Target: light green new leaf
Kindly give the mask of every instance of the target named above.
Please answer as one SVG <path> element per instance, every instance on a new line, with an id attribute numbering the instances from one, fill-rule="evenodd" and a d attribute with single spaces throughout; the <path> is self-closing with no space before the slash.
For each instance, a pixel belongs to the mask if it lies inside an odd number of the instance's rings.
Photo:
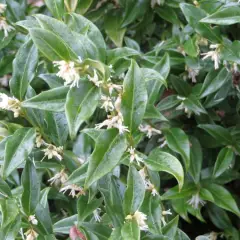
<path id="1" fill-rule="evenodd" d="M 170 154 L 161 150 L 161 148 L 155 148 L 150 154 L 148 158 L 144 161 L 147 167 L 152 170 L 155 171 L 162 171 L 167 172 L 173 175 L 177 180 L 179 185 L 179 187 L 180 191 L 182 187 L 184 182 L 184 172 L 181 164 L 178 159 L 173 156 Z"/>
<path id="2" fill-rule="evenodd" d="M 21 104 L 23 108 L 24 107 L 27 108 L 31 108 L 49 111 L 58 112 L 63 112 L 64 110 L 65 103 L 67 94 L 69 90 L 69 88 L 67 87 L 60 87 L 45 91 L 36 96 L 25 101 Z"/>
<path id="3" fill-rule="evenodd" d="M 213 184 L 206 184 L 205 188 L 210 191 L 214 199 L 214 204 L 224 209 L 234 213 L 239 216 L 240 216 L 240 212 L 235 200 L 234 199 L 231 194 L 230 192 L 220 185 L 215 184 L 211 183 Z"/>
<path id="4" fill-rule="evenodd" d="M 227 129 L 223 127 L 218 125 L 205 124 L 202 124 L 198 125 L 198 127 L 206 131 L 218 141 L 222 144 L 227 145 L 229 144 L 230 146 L 233 142 L 232 137 L 228 130 Z"/>
<path id="5" fill-rule="evenodd" d="M 231 6 L 229 7 L 224 7 L 209 16 L 206 17 L 202 19 L 201 20 L 200 22 L 213 24 L 222 25 L 231 25 L 240 22 L 240 8 L 237 6 Z"/>
<path id="6" fill-rule="evenodd" d="M 98 104 L 99 96 L 99 90 L 96 86 L 91 83 L 87 81 L 83 81 L 79 83 L 79 87 L 77 88 L 71 88 L 69 92 L 68 93 L 66 100 L 65 111 L 68 123 L 70 135 L 73 140 L 76 136 L 78 131 L 82 123 L 90 118 L 94 112 Z"/>
<path id="7" fill-rule="evenodd" d="M 183 130 L 182 130 L 178 128 L 171 128 L 166 131 L 164 131 L 164 135 L 165 135 L 168 146 L 174 151 L 180 154 L 182 157 L 184 161 L 186 169 L 188 169 L 190 164 L 190 145 L 188 137 Z"/>
<path id="8" fill-rule="evenodd" d="M 96 142 L 96 146 L 89 160 L 89 165 L 87 173 L 87 177 L 85 183 L 85 188 L 89 188 L 94 182 L 98 180 L 105 175 L 113 170 L 116 165 L 120 162 L 121 158 L 127 147 L 127 144 L 126 139 L 124 135 L 120 135 L 117 129 L 109 129 L 100 134 Z"/>
<path id="9" fill-rule="evenodd" d="M 70 55 L 70 50 L 66 45 L 61 38 L 52 32 L 44 29 L 37 28 L 33 28 L 29 30 L 30 34 L 34 43 L 36 44 L 37 48 L 41 51 L 43 55 L 51 61 L 64 60 L 68 61 L 69 60 L 73 59 L 77 59 L 77 56 L 73 56 L 72 52 Z"/>
<path id="10" fill-rule="evenodd" d="M 33 163 L 34 162 L 32 162 L 28 160 L 26 162 L 22 176 L 22 180 L 23 192 L 21 201 L 25 213 L 29 216 L 34 214 L 36 207 L 39 201 L 40 193 L 40 181 L 37 174 L 36 169 Z"/>
<path id="11" fill-rule="evenodd" d="M 214 166 L 213 175 L 215 178 L 219 177 L 222 173 L 228 169 L 230 165 L 234 158 L 234 152 L 232 148 L 226 147 L 220 151 Z"/>
<path id="12" fill-rule="evenodd" d="M 45 0 L 45 2 L 48 8 L 52 14 L 52 15 L 58 19 L 62 19 L 62 18 L 64 14 L 64 0 Z"/>
<path id="13" fill-rule="evenodd" d="M 38 61 L 38 53 L 37 48 L 33 44 L 31 40 L 29 40 L 29 41 L 22 45 L 19 50 L 13 63 L 13 75 L 10 81 L 10 88 L 13 95 L 20 100 L 23 100 L 26 93 L 29 85 L 32 80 L 33 80 L 35 73 Z"/>
<path id="14" fill-rule="evenodd" d="M 140 229 L 136 220 L 134 219 L 133 219 L 126 221 L 124 224 L 124 225 L 121 230 L 121 235 L 123 239 L 124 240 L 140 240 Z"/>
<path id="15" fill-rule="evenodd" d="M 145 186 L 141 176 L 135 168 L 136 167 L 130 166 L 128 173 L 127 184 L 127 188 L 125 192 L 123 203 L 123 206 L 125 215 L 129 215 L 129 214 L 133 215 L 140 207 L 144 199 L 145 191 Z"/>
<path id="16" fill-rule="evenodd" d="M 18 130 L 9 138 L 9 139 L 6 145 L 5 150 L 4 163 L 2 169 L 2 175 L 5 180 L 15 169 L 16 169 L 23 163 L 31 152 L 34 146 L 35 142 L 35 136 L 36 138 L 35 130 L 30 128 L 22 128 Z"/>
<path id="17" fill-rule="evenodd" d="M 124 125 L 128 126 L 131 133 L 133 133 L 138 127 L 141 123 L 144 116 L 147 104 L 147 92 L 145 82 L 142 76 L 142 73 L 136 62 L 133 59 L 129 70 L 124 80 L 123 87 L 123 91 L 121 109 L 124 119 Z"/>

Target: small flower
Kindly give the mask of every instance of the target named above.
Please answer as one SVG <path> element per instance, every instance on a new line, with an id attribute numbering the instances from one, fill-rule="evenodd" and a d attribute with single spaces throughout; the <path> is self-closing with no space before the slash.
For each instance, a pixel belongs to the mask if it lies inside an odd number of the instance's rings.
<path id="1" fill-rule="evenodd" d="M 69 62 L 67 62 L 63 60 L 61 61 L 54 61 L 53 64 L 58 67 L 59 71 L 56 75 L 61 78 L 65 80 L 64 86 L 69 85 L 70 85 L 71 88 L 77 86 L 78 88 L 78 83 L 80 79 L 80 76 L 78 72 L 75 67 L 75 63 L 71 61 Z"/>
<path id="2" fill-rule="evenodd" d="M 35 140 L 37 148 L 40 148 L 44 142 L 40 133 L 38 132 L 37 131 L 36 138 L 36 142 Z"/>
<path id="3" fill-rule="evenodd" d="M 66 182 L 68 178 L 68 176 L 65 172 L 64 169 L 62 170 L 58 173 L 53 176 L 53 177 L 48 180 L 49 183 L 50 181 L 50 185 L 54 184 L 56 182 L 60 182 L 62 184 Z"/>
<path id="4" fill-rule="evenodd" d="M 81 195 L 85 195 L 85 194 L 84 190 L 80 187 L 74 184 L 70 184 L 72 185 L 68 185 L 60 189 L 60 193 L 61 192 L 65 193 L 66 191 L 70 190 L 69 196 L 72 196 L 73 198 L 75 197 L 79 197 Z"/>
<path id="5" fill-rule="evenodd" d="M 172 215 L 172 213 L 170 209 L 166 211 L 162 211 L 162 215 L 161 220 L 163 224 L 163 226 L 166 226 L 167 224 L 165 220 L 165 217 L 164 216 L 168 215 Z"/>
<path id="6" fill-rule="evenodd" d="M 10 32 L 15 29 L 13 28 L 15 27 L 13 27 L 7 23 L 6 18 L 4 17 L 0 17 L 0 30 L 3 30 L 4 32 L 4 36 L 7 37 L 8 37 L 9 33 Z"/>
<path id="7" fill-rule="evenodd" d="M 154 197 L 159 194 L 158 193 L 158 192 L 155 187 L 149 180 L 145 180 L 145 187 L 146 189 L 151 191 L 151 193 Z"/>
<path id="8" fill-rule="evenodd" d="M 185 105 L 183 101 L 177 108 L 176 106 L 176 110 L 184 110 L 184 111 L 187 115 L 188 118 L 190 118 L 192 113 L 192 111 L 190 111 Z"/>
<path id="9" fill-rule="evenodd" d="M 143 180 L 144 182 L 147 176 L 146 172 L 146 168 L 145 167 L 143 168 L 140 170 L 139 169 L 139 173 L 141 177 Z"/>
<path id="10" fill-rule="evenodd" d="M 219 54 L 220 50 L 220 46 L 222 45 L 218 44 L 214 44 L 210 45 L 211 50 L 212 49 L 216 49 L 215 50 L 207 52 L 208 53 L 202 53 L 201 55 L 205 56 L 203 57 L 203 61 L 204 60 L 210 57 L 213 62 L 214 60 L 214 68 L 217 69 L 219 68 L 220 60 L 220 56 Z"/>
<path id="11" fill-rule="evenodd" d="M 143 161 L 143 159 L 142 158 L 137 155 L 139 154 L 136 154 L 135 147 L 134 149 L 131 145 L 130 149 L 129 147 L 127 151 L 130 153 L 130 163 L 132 163 L 135 159 L 137 163 L 139 166 L 141 161 L 142 163 Z"/>
<path id="12" fill-rule="evenodd" d="M 5 4 L 0 3 L 0 14 L 3 14 L 5 11 L 7 7 L 7 5 Z"/>
<path id="13" fill-rule="evenodd" d="M 156 4 L 160 5 L 161 4 L 161 0 L 151 0 L 151 7 L 154 8 Z"/>
<path id="14" fill-rule="evenodd" d="M 9 85 L 9 75 L 4 75 L 4 76 L 0 78 L 0 85 L 3 87 L 8 87 Z"/>
<path id="15" fill-rule="evenodd" d="M 98 208 L 97 209 L 93 211 L 93 214 L 96 222 L 101 222 L 101 216 L 98 214 L 102 211 L 100 210 L 102 209 Z"/>
<path id="16" fill-rule="evenodd" d="M 193 80 L 191 81 L 194 83 L 196 83 L 197 82 L 196 77 L 197 75 L 198 77 L 199 71 L 200 70 L 190 68 L 186 66 L 186 70 L 188 73 L 188 78 Z"/>
<path id="17" fill-rule="evenodd" d="M 122 90 L 122 86 L 120 85 L 114 84 L 110 82 L 111 83 L 107 83 L 107 87 L 110 95 L 112 95 L 113 91 L 114 90 L 118 91 L 118 92 Z M 109 79 L 108 81 L 110 81 Z"/>
<path id="18" fill-rule="evenodd" d="M 103 95 L 102 94 L 101 99 L 103 102 L 102 106 L 100 107 L 103 108 L 104 108 L 106 112 L 113 111 L 114 109 L 113 102 L 112 104 L 112 99 L 110 97 Z"/>
<path id="19" fill-rule="evenodd" d="M 28 221 L 34 225 L 37 225 L 38 223 L 37 219 L 36 219 L 35 215 L 31 215 L 28 217 Z"/>
<path id="20" fill-rule="evenodd" d="M 193 208 L 198 209 L 199 205 L 200 205 L 204 206 L 206 202 L 200 198 L 199 193 L 198 193 L 194 195 L 193 195 L 191 199 L 186 202 L 193 207 Z"/>
<path id="21" fill-rule="evenodd" d="M 144 133 L 147 133 L 147 137 L 150 138 L 152 137 L 153 133 L 159 134 L 163 134 L 162 133 L 161 131 L 156 129 L 149 125 L 144 125 L 146 126 L 140 125 L 139 128 L 140 131 Z"/>
<path id="22" fill-rule="evenodd" d="M 23 234 L 26 235 L 26 240 L 33 240 L 37 239 L 38 235 L 39 234 L 32 229 L 30 229 L 25 233 Z"/>
<path id="23" fill-rule="evenodd" d="M 147 220 L 147 216 L 143 213 L 139 211 L 137 211 L 133 214 L 135 215 L 126 215 L 128 216 L 124 219 L 129 220 L 135 219 L 137 222 L 140 229 L 141 230 L 146 231 L 148 230 L 148 226 L 145 221 Z"/>
<path id="24" fill-rule="evenodd" d="M 108 119 L 103 122 L 99 124 L 96 124 L 95 128 L 98 129 L 100 129 L 105 126 L 108 128 L 106 129 L 112 128 L 116 128 L 118 129 L 120 134 L 123 134 L 125 132 L 129 132 L 128 127 L 124 126 L 123 123 L 123 117 L 121 113 L 122 112 L 118 112 L 118 115 L 114 116 L 110 115 L 110 117 L 108 114 Z"/>
<path id="25" fill-rule="evenodd" d="M 103 82 L 104 81 L 99 81 L 98 74 L 97 76 L 97 72 L 94 68 L 94 75 L 92 78 L 89 74 L 88 77 L 89 81 L 93 82 L 97 87 L 101 87 L 100 86 Z"/>
<path id="26" fill-rule="evenodd" d="M 48 144 L 46 149 L 41 150 L 43 151 L 45 155 L 46 157 L 47 155 L 48 159 L 52 159 L 54 157 L 58 158 L 61 161 L 62 160 L 63 148 L 62 146 L 58 147 L 55 146 L 51 144 Z"/>
<path id="27" fill-rule="evenodd" d="M 21 109 L 20 105 L 20 101 L 15 98 L 8 97 L 6 94 L 2 93 L 0 93 L 0 109 L 8 110 L 13 112 L 14 113 L 14 117 L 16 118 L 20 115 Z"/>

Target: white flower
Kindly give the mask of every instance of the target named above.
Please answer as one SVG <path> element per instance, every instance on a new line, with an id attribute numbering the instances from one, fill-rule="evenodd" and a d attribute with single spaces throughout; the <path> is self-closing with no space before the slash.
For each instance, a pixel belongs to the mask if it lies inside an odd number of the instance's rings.
<path id="1" fill-rule="evenodd" d="M 102 106 L 100 107 L 103 108 L 104 108 L 106 112 L 111 111 L 115 110 L 114 109 L 113 102 L 112 104 L 112 99 L 110 97 L 103 95 L 102 94 L 101 99 L 103 102 Z"/>
<path id="2" fill-rule="evenodd" d="M 13 27 L 7 23 L 6 18 L 4 17 L 0 17 L 0 30 L 3 30 L 4 32 L 4 36 L 7 37 L 8 37 L 8 33 L 13 30 L 14 30 L 14 27 Z"/>
<path id="3" fill-rule="evenodd" d="M 0 93 L 0 109 L 8 110 L 13 112 L 14 113 L 14 117 L 17 118 L 20 114 L 21 110 L 20 105 L 20 101 L 18 99 L 9 97 L 5 94 L 4 93 Z"/>
<path id="4" fill-rule="evenodd" d="M 104 81 L 99 81 L 98 74 L 97 76 L 97 72 L 94 68 L 94 75 L 92 78 L 89 74 L 88 77 L 89 81 L 93 82 L 97 87 L 101 87 L 100 86 L 103 82 Z"/>
<path id="5" fill-rule="evenodd" d="M 148 230 L 148 226 L 145 221 L 147 220 L 147 216 L 143 213 L 139 211 L 137 211 L 133 214 L 135 215 L 126 215 L 128 216 L 124 219 L 129 220 L 135 219 L 137 222 L 140 229 L 141 230 L 146 231 Z"/>
<path id="6" fill-rule="evenodd" d="M 151 7 L 154 8 L 156 4 L 160 5 L 161 4 L 161 0 L 151 0 Z"/>
<path id="7" fill-rule="evenodd" d="M 35 140 L 37 148 L 40 148 L 44 142 L 40 133 L 38 132 L 37 131 L 36 138 L 36 142 Z"/>
<path id="8" fill-rule="evenodd" d="M 166 146 L 167 145 L 167 141 L 165 139 L 162 144 L 161 143 L 160 148 L 162 148 Z"/>
<path id="9" fill-rule="evenodd" d="M 140 125 L 139 128 L 140 131 L 144 133 L 147 133 L 147 137 L 150 138 L 152 137 L 153 133 L 159 134 L 163 134 L 162 133 L 161 131 L 156 129 L 149 125 L 144 125 L 146 126 Z"/>
<path id="10" fill-rule="evenodd" d="M 113 91 L 114 90 L 118 91 L 118 92 L 122 90 L 122 86 L 120 85 L 115 84 L 111 83 L 107 83 L 107 87 L 109 91 L 109 94 L 112 95 Z M 109 79 L 108 81 L 110 81 Z"/>
<path id="11" fill-rule="evenodd" d="M 80 77 L 79 73 L 75 67 L 75 63 L 71 61 L 69 62 L 67 62 L 63 60 L 61 61 L 54 61 L 53 64 L 58 67 L 59 71 L 56 75 L 61 78 L 65 80 L 64 86 L 65 85 L 70 85 L 71 88 L 77 86 L 78 88 L 78 83 L 80 79 Z"/>
<path id="12" fill-rule="evenodd" d="M 151 180 L 146 180 L 144 181 L 145 185 L 145 188 L 148 190 L 150 190 L 152 195 L 154 196 L 158 195 L 158 192 L 155 187 L 150 181 Z"/>
<path id="13" fill-rule="evenodd" d="M 205 56 L 203 57 L 203 61 L 204 60 L 210 57 L 213 62 L 214 60 L 214 68 L 217 69 L 219 68 L 220 60 L 220 54 L 219 56 L 220 48 L 220 44 L 214 44 L 210 45 L 211 50 L 212 49 L 216 49 L 215 50 L 207 52 L 208 53 L 202 53 L 201 55 Z"/>
<path id="14" fill-rule="evenodd" d="M 48 180 L 48 183 L 49 181 L 51 185 L 55 183 L 56 182 L 60 182 L 62 184 L 67 181 L 68 177 L 69 176 L 65 173 L 64 169 L 62 170 L 58 173 L 53 176 L 53 177 Z"/>
<path id="15" fill-rule="evenodd" d="M 192 113 L 192 111 L 190 111 L 185 105 L 183 101 L 177 108 L 176 106 L 176 110 L 184 110 L 184 111 L 187 115 L 188 118 L 190 118 Z M 200 114 L 195 113 L 198 115 Z"/>
<path id="16" fill-rule="evenodd" d="M 112 128 L 116 128 L 118 129 L 120 134 L 123 134 L 125 132 L 129 132 L 128 127 L 124 126 L 123 123 L 123 117 L 121 113 L 122 112 L 118 112 L 118 115 L 114 116 L 110 115 L 110 117 L 108 114 L 108 119 L 103 122 L 99 124 L 96 124 L 95 128 L 98 129 L 100 129 L 105 126 L 108 128 L 106 129 Z"/>
<path id="17" fill-rule="evenodd" d="M 36 219 L 35 215 L 31 215 L 28 217 L 28 221 L 34 225 L 37 225 L 38 223 L 37 219 Z"/>
<path id="18" fill-rule="evenodd" d="M 193 208 L 198 209 L 199 205 L 200 205 L 204 206 L 206 202 L 200 198 L 199 193 L 198 193 L 194 195 L 193 195 L 191 199 L 186 202 L 193 207 Z"/>
<path id="19" fill-rule="evenodd" d="M 191 81 L 194 83 L 196 83 L 197 82 L 196 77 L 197 75 L 198 77 L 199 71 L 200 70 L 190 68 L 186 66 L 186 70 L 188 73 L 188 78 L 193 80 Z"/>
<path id="20" fill-rule="evenodd" d="M 98 214 L 102 211 L 100 210 L 102 209 L 98 208 L 97 209 L 93 211 L 93 214 L 96 222 L 101 222 L 101 216 Z"/>
<path id="21" fill-rule="evenodd" d="M 166 211 L 162 211 L 162 215 L 161 220 L 163 224 L 163 226 L 166 226 L 167 224 L 165 220 L 165 217 L 164 216 L 168 215 L 172 215 L 172 213 L 170 209 Z"/>
<path id="22" fill-rule="evenodd" d="M 7 7 L 7 5 L 5 4 L 0 3 L 0 14 L 4 13 Z"/>
<path id="23" fill-rule="evenodd" d="M 74 198 L 75 196 L 78 197 L 81 195 L 85 195 L 85 194 L 84 190 L 80 187 L 74 184 L 70 184 L 72 185 L 68 185 L 60 189 L 60 193 L 61 192 L 65 193 L 66 191 L 70 190 L 69 196 L 72 196 Z"/>
<path id="24" fill-rule="evenodd" d="M 23 234 L 26 235 L 26 240 L 33 240 L 37 239 L 38 235 L 39 234 L 32 229 L 30 229 L 25 233 Z"/>
<path id="25" fill-rule="evenodd" d="M 4 76 L 0 78 L 0 85 L 3 87 L 8 87 L 9 83 L 9 75 L 4 75 Z"/>
<path id="26" fill-rule="evenodd" d="M 129 147 L 127 151 L 130 153 L 130 163 L 132 163 L 135 159 L 138 165 L 140 165 L 140 162 L 143 162 L 143 159 L 142 158 L 137 155 L 139 154 L 136 154 L 135 150 L 136 149 L 131 146 L 130 149 Z"/>
<path id="27" fill-rule="evenodd" d="M 43 154 L 49 158 L 47 159 L 52 159 L 54 157 L 58 158 L 61 161 L 62 160 L 63 148 L 62 146 L 58 147 L 55 146 L 51 144 L 47 144 L 47 148 L 42 150 L 45 153 Z"/>

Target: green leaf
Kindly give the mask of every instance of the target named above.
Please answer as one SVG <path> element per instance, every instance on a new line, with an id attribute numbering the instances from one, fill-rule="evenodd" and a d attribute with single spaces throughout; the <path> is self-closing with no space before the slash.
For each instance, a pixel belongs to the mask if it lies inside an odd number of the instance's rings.
<path id="1" fill-rule="evenodd" d="M 124 135 L 119 135 L 119 133 L 117 129 L 110 129 L 105 131 L 98 137 L 96 142 L 96 146 L 89 160 L 89 165 L 87 173 L 87 179 L 86 177 L 85 187 L 88 188 L 96 181 L 98 180 L 105 175 L 113 170 L 116 165 L 120 162 L 121 158 L 127 147 L 126 139 Z"/>
<path id="2" fill-rule="evenodd" d="M 198 125 L 198 127 L 206 131 L 212 136 L 220 143 L 224 145 L 231 145 L 232 143 L 232 137 L 231 135 L 227 129 L 222 127 L 222 126 L 217 125 L 205 124 L 202 124 Z"/>
<path id="3" fill-rule="evenodd" d="M 58 233 L 69 234 L 69 232 L 72 226 L 74 226 L 75 222 L 77 222 L 77 216 L 78 218 L 77 214 L 69 217 L 67 217 L 65 218 L 60 220 L 53 225 L 54 231 L 54 233 Z"/>
<path id="4" fill-rule="evenodd" d="M 19 213 L 19 211 L 17 203 L 15 199 L 6 199 L 4 200 L 0 200 L 1 211 L 2 215 L 1 227 L 4 228 L 9 224 L 13 222 L 15 220 Z"/>
<path id="5" fill-rule="evenodd" d="M 232 148 L 226 147 L 225 146 L 219 153 L 216 161 L 214 167 L 213 173 L 213 177 L 217 178 L 218 177 L 225 171 L 229 168 L 230 165 L 234 158 L 234 152 Z"/>
<path id="6" fill-rule="evenodd" d="M 80 13 L 82 15 L 87 12 L 87 11 L 90 7 L 93 1 L 94 0 L 81 0 L 79 1 L 78 2 L 78 3 L 76 11 Z"/>
<path id="7" fill-rule="evenodd" d="M 208 23 L 212 24 L 223 25 L 231 25 L 240 22 L 240 10 L 238 6 L 231 6 L 227 7 L 224 7 L 209 16 L 206 17 L 202 19 L 201 20 L 200 22 Z"/>
<path id="8" fill-rule="evenodd" d="M 196 39 L 197 38 L 193 39 L 195 38 L 189 38 L 184 44 L 184 50 L 189 56 L 193 57 L 197 57 L 199 53 L 199 50 L 198 45 Z"/>
<path id="9" fill-rule="evenodd" d="M 20 100 L 23 100 L 26 93 L 29 85 L 32 80 L 33 80 L 38 62 L 38 55 L 37 48 L 33 45 L 31 40 L 21 46 L 19 50 L 13 63 L 13 76 L 10 81 L 10 88 L 13 95 Z"/>
<path id="10" fill-rule="evenodd" d="M 62 18 L 64 14 L 64 0 L 45 0 L 45 2 L 48 8 L 52 14 L 52 15 L 58 19 L 62 19 Z"/>
<path id="11" fill-rule="evenodd" d="M 145 191 L 145 185 L 142 179 L 142 178 L 136 169 L 132 166 L 131 165 L 128 172 L 127 185 L 127 186 L 124 197 L 123 206 L 125 215 L 133 215 L 140 207 L 144 199 Z"/>
<path id="12" fill-rule="evenodd" d="M 226 82 L 230 81 L 231 77 L 231 73 L 226 70 L 226 68 L 224 68 L 216 75 L 216 71 L 214 70 L 210 71 L 207 76 L 204 82 L 201 90 L 200 97 L 201 98 L 208 96 L 210 94 L 215 92 L 221 88 Z"/>
<path id="13" fill-rule="evenodd" d="M 41 74 L 37 77 L 43 80 L 48 84 L 51 89 L 53 88 L 62 87 L 64 83 L 64 80 L 61 78 L 57 76 L 55 75 L 57 74 L 51 74 L 45 73 L 47 74 Z"/>
<path id="14" fill-rule="evenodd" d="M 50 31 L 43 29 L 37 28 L 33 28 L 29 30 L 30 34 L 34 43 L 36 44 L 37 48 L 41 51 L 43 55 L 51 61 L 61 60 L 65 60 L 67 61 L 72 59 L 74 58 L 70 55 L 70 51 L 69 49 L 60 37 Z M 75 59 L 77 59 L 77 56 L 75 56 Z"/>
<path id="15" fill-rule="evenodd" d="M 2 198 L 2 196 L 6 198 L 11 197 L 12 197 L 11 189 L 10 188 L 6 182 L 1 178 L 0 179 L 0 198 Z"/>
<path id="16" fill-rule="evenodd" d="M 56 88 L 49 90 L 45 91 L 34 97 L 24 101 L 22 104 L 22 107 L 29 108 L 31 108 L 43 110 L 57 112 L 63 112 L 67 94 L 69 90 L 69 88 L 67 87 L 58 87 L 60 88 Z"/>
<path id="17" fill-rule="evenodd" d="M 22 176 L 22 180 L 23 192 L 21 201 L 25 213 L 29 216 L 34 214 L 36 207 L 39 201 L 40 193 L 40 181 L 37 174 L 34 164 L 30 160 L 26 161 L 25 167 Z"/>
<path id="18" fill-rule="evenodd" d="M 179 216 L 177 216 L 169 222 L 166 226 L 164 226 L 162 230 L 164 235 L 168 236 L 170 239 L 174 239 L 175 236 L 177 232 L 178 223 L 179 219 Z"/>
<path id="19" fill-rule="evenodd" d="M 102 198 L 98 199 L 95 199 L 89 202 L 88 201 L 88 196 L 81 196 L 78 200 L 77 204 L 78 214 L 78 221 L 81 222 L 85 220 L 88 216 L 92 214 L 94 210 L 95 210 L 99 207 L 102 202 Z"/>
<path id="20" fill-rule="evenodd" d="M 148 158 L 144 161 L 146 165 L 150 170 L 157 171 L 162 171 L 167 172 L 173 175 L 177 180 L 179 185 L 179 187 L 180 191 L 182 187 L 184 182 L 184 172 L 181 164 L 178 159 L 171 155 L 171 154 L 164 152 L 159 148 L 155 148 L 150 154 Z"/>
<path id="21" fill-rule="evenodd" d="M 165 135 L 168 146 L 174 151 L 180 154 L 182 157 L 184 161 L 186 169 L 188 169 L 190 164 L 190 145 L 188 137 L 183 130 L 182 130 L 178 128 L 171 128 L 166 131 L 164 131 L 164 135 Z"/>
<path id="22" fill-rule="evenodd" d="M 144 117 L 144 119 L 156 119 L 160 121 L 168 121 L 160 112 L 154 105 L 148 104 L 146 110 Z"/>
<path id="23" fill-rule="evenodd" d="M 98 239 L 104 240 L 108 240 L 109 236 L 110 238 L 111 232 L 111 228 L 109 226 L 101 224 L 84 222 L 85 223 L 81 223 L 81 228 L 85 228 L 83 229 L 86 230 L 92 233 L 98 237 Z"/>
<path id="24" fill-rule="evenodd" d="M 185 107 L 187 107 L 187 109 L 191 111 L 195 114 L 198 115 L 203 114 L 207 114 L 206 110 L 204 108 L 201 103 L 195 95 L 192 94 L 186 98 L 183 102 Z"/>
<path id="25" fill-rule="evenodd" d="M 153 69 L 147 68 L 143 68 L 141 69 L 142 71 L 143 76 L 145 80 L 145 81 L 156 80 L 158 80 L 162 84 L 166 86 L 167 84 L 165 80 L 161 74 L 155 70 Z"/>
<path id="26" fill-rule="evenodd" d="M 5 152 L 4 163 L 2 169 L 2 175 L 5 180 L 15 169 L 16 169 L 23 163 L 31 152 L 34 146 L 35 142 L 35 131 L 34 129 L 26 128 L 22 128 L 18 130 L 9 138 L 5 148 Z"/>
<path id="27" fill-rule="evenodd" d="M 116 179 L 112 177 L 109 186 L 104 189 L 100 187 L 100 191 L 102 194 L 103 195 L 106 208 L 106 212 L 109 216 L 112 221 L 114 228 L 116 228 L 122 226 L 124 222 L 124 217 L 122 201 L 122 197 L 119 190 L 119 184 Z"/>
<path id="28" fill-rule="evenodd" d="M 168 53 L 165 53 L 164 55 L 158 63 L 154 66 L 154 70 L 158 71 L 165 81 L 166 81 L 167 78 L 169 74 L 171 66 L 170 68 L 170 58 Z"/>
<path id="29" fill-rule="evenodd" d="M 73 140 L 76 136 L 78 131 L 82 123 L 90 118 L 94 112 L 98 104 L 99 96 L 99 90 L 96 86 L 89 82 L 87 82 L 83 81 L 79 83 L 79 87 L 77 88 L 71 88 L 69 92 L 68 93 L 66 100 L 65 110 L 68 123 L 70 135 Z"/>
<path id="30" fill-rule="evenodd" d="M 100 59 L 103 63 L 105 61 L 106 53 L 106 46 L 105 41 L 99 29 L 93 23 L 83 16 L 82 16 L 78 14 L 72 13 L 68 15 L 67 14 L 66 19 L 67 25 L 74 31 L 78 33 L 79 33 L 86 34 L 91 41 L 97 46 L 98 50 L 100 53 Z M 82 1 L 82 0 L 79 3 L 80 6 Z M 81 7 L 80 12 L 82 9 Z"/>
<path id="31" fill-rule="evenodd" d="M 138 18 L 143 16 L 148 9 L 149 8 L 149 4 L 148 0 L 136 0 L 138 1 L 132 0 L 127 0 L 129 1 L 125 1 L 123 21 L 122 24 L 123 27 L 125 27 L 131 23 Z"/>
<path id="32" fill-rule="evenodd" d="M 174 9 L 170 7 L 165 6 L 161 6 L 161 7 L 156 9 L 156 13 L 162 18 L 167 21 L 173 24 L 180 25 L 181 25 L 181 23 Z"/>
<path id="33" fill-rule="evenodd" d="M 136 220 L 134 219 L 130 220 L 129 220 L 124 223 L 124 225 L 121 230 L 121 235 L 123 239 L 124 240 L 140 240 L 140 229 Z"/>
<path id="34" fill-rule="evenodd" d="M 142 76 L 141 71 L 137 64 L 133 59 L 129 70 L 124 80 L 123 87 L 123 91 L 121 109 L 124 119 L 124 124 L 129 127 L 130 132 L 133 133 L 138 127 L 141 123 L 145 113 L 147 102 L 147 92 L 145 84 L 145 82 Z"/>
<path id="35" fill-rule="evenodd" d="M 191 149 L 189 150 L 191 151 L 190 154 L 191 158 L 189 172 L 193 178 L 194 182 L 197 183 L 200 181 L 201 168 L 202 168 L 203 155 L 202 148 L 197 138 L 196 138 L 192 136 L 190 138 Z"/>
<path id="36" fill-rule="evenodd" d="M 15 221 L 12 222 L 5 227 L 1 229 L 0 235 L 0 239 L 5 240 L 15 240 L 18 234 L 21 227 L 21 217 L 19 217 L 21 216 L 17 217 Z"/>
<path id="37" fill-rule="evenodd" d="M 214 199 L 214 204 L 215 204 L 220 207 L 234 213 L 239 216 L 240 216 L 240 212 L 238 207 L 230 192 L 228 191 L 223 187 L 219 185 L 215 184 L 208 184 L 210 183 L 206 184 L 205 188 L 210 191 Z"/>
<path id="38" fill-rule="evenodd" d="M 126 28 L 122 28 L 121 24 L 122 20 L 121 12 L 117 11 L 110 11 L 106 16 L 105 14 L 104 23 L 104 27 L 106 32 L 109 37 L 114 43 L 117 47 L 122 47 L 123 39 L 125 34 Z"/>

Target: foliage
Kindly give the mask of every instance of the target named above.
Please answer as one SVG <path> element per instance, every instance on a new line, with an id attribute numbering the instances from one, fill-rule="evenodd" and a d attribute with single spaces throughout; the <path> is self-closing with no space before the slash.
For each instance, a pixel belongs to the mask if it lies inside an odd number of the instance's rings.
<path id="1" fill-rule="evenodd" d="M 0 128 L 0 202 L 1 222 L 0 239 L 37 239 L 41 240 L 68 239 L 108 240 L 189 239 L 240 239 L 239 228 L 239 192 L 240 166 L 239 162 L 240 142 L 239 108 L 240 104 L 239 38 L 240 6 L 237 0 L 192 1 L 188 0 L 49 0 L 42 1 L 0 0 L 0 82 L 1 86 L 0 101 L 1 115 Z"/>

